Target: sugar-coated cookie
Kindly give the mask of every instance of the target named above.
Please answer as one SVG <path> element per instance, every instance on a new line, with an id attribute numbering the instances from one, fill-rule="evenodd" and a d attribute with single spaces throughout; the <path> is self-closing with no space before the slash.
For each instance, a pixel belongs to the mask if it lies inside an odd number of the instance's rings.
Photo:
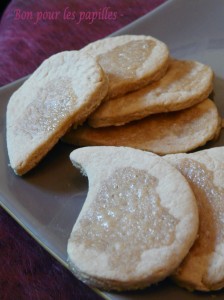
<path id="1" fill-rule="evenodd" d="M 109 90 L 106 99 L 114 98 L 144 86 L 150 82 L 160 79 L 164 74 L 168 66 L 169 60 L 169 51 L 166 45 L 162 42 L 150 36 L 138 35 L 121 35 L 123 36 L 110 37 L 96 41 L 88 45 L 81 50 L 82 52 L 87 53 L 97 58 L 100 64 L 109 78 Z"/>
<path id="2" fill-rule="evenodd" d="M 102 103 L 98 109 L 89 117 L 89 124 L 93 127 L 102 127 L 116 125 L 121 125 L 131 121 L 140 119 L 152 114 L 166 112 L 182 110 L 200 102 L 207 98 L 211 92 L 213 87 L 213 72 L 210 67 L 201 63 L 194 61 L 182 61 L 172 59 L 167 72 L 163 78 L 158 81 L 143 88 L 137 91 L 109 101 Z"/>
<path id="3" fill-rule="evenodd" d="M 35 166 L 65 133 L 72 124 L 81 124 L 100 103 L 107 93 L 108 87 L 108 81 L 106 76 L 101 68 L 94 58 L 76 51 L 67 51 L 56 54 L 44 61 L 36 71 L 29 78 L 10 98 L 7 109 L 7 144 L 10 163 L 16 174 L 22 175 L 27 172 Z"/>
<path id="4" fill-rule="evenodd" d="M 122 147 L 85 147 L 73 151 L 70 156 L 72 163 L 88 176 L 89 182 L 89 191 L 81 212 L 75 224 L 68 242 L 68 256 L 71 269 L 77 277 L 89 285 L 108 290 L 128 290 L 142 288 L 161 280 L 173 272 L 188 252 L 196 237 L 198 228 L 198 214 L 197 207 L 193 193 L 184 177 L 171 165 L 157 155 L 139 150 Z"/>
<path id="5" fill-rule="evenodd" d="M 115 126 L 100 128 L 92 128 L 85 124 L 85 125 L 69 131 L 63 138 L 65 142 L 79 146 L 94 146 L 98 145 L 117 146 L 127 146 L 153 152 L 161 155 L 182 152 L 187 152 L 205 144 L 208 141 L 214 139 L 219 135 L 221 127 L 221 121 L 215 103 L 208 99 L 188 109 L 174 112 L 153 115 L 141 120 L 135 121 L 122 126 Z"/>
<path id="6" fill-rule="evenodd" d="M 200 222 L 198 237 L 186 258 L 174 274 L 173 278 L 178 284 L 191 290 L 211 291 L 220 289 L 224 287 L 224 199 L 224 147 L 219 147 L 188 154 L 179 154 L 166 156 L 167 161 L 173 164 L 187 179 L 195 195 L 198 205 Z"/>

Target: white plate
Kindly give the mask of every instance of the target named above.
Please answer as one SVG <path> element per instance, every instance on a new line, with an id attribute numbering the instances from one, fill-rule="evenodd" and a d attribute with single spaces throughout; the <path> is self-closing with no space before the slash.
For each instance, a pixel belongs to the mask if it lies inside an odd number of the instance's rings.
<path id="1" fill-rule="evenodd" d="M 67 267 L 66 260 L 67 256 L 66 251 L 67 240 L 87 194 L 87 179 L 81 176 L 79 172 L 71 165 L 68 155 L 74 148 L 59 143 L 41 163 L 38 167 L 22 178 L 15 176 L 13 172 L 8 166 L 8 160 L 5 136 L 5 115 L 7 102 L 10 96 L 22 83 L 24 78 L 0 89 L 0 159 L 1 163 L 0 176 L 0 201 L 2 206 L 46 249 L 63 264 Z M 224 0 L 170 0 L 152 12 L 119 31 L 113 35 L 128 34 L 149 34 L 167 43 L 171 51 L 172 56 L 182 59 L 194 59 L 210 65 L 215 73 L 214 99 L 222 115 L 224 114 Z M 212 294 L 191 293 L 177 287 L 167 280 L 157 285 L 140 292 L 122 293 L 103 293 L 109 298 L 115 300 L 158 299 L 156 300 L 167 299 L 178 300 L 211 299 Z M 209 143 L 206 147 L 212 147 L 224 144 L 224 134 L 216 143 Z M 224 299 L 224 290 L 215 294 L 217 299 Z"/>

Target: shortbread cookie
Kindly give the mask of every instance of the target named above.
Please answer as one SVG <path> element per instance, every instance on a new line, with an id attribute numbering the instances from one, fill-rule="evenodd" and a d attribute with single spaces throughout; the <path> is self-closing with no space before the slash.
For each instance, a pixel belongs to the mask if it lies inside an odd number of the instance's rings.
<path id="1" fill-rule="evenodd" d="M 124 125 L 116 127 L 92 128 L 86 125 L 70 131 L 63 137 L 63 141 L 79 146 L 92 146 L 97 145 L 120 146 L 127 146 L 150 151 L 159 154 L 165 154 L 183 152 L 187 152 L 205 144 L 208 141 L 218 136 L 221 128 L 221 123 L 216 106 L 211 100 L 208 99 L 194 106 L 184 110 L 176 112 L 153 115 L 147 118 Z"/>
<path id="2" fill-rule="evenodd" d="M 81 124 L 100 103 L 107 93 L 108 87 L 108 80 L 101 68 L 94 58 L 75 51 L 66 51 L 55 55 L 44 61 L 38 69 L 33 74 L 12 96 L 9 101 L 7 109 L 7 144 L 10 163 L 16 174 L 22 175 L 34 167 L 68 129 L 73 124 Z"/>
<path id="3" fill-rule="evenodd" d="M 175 111 L 187 108 L 202 101 L 208 97 L 212 90 L 213 86 L 213 70 L 208 66 L 195 61 L 186 61 L 172 60 L 165 76 L 160 80 L 142 89 L 124 96 L 102 103 L 98 109 L 89 117 L 89 124 L 93 127 L 102 127 L 114 125 L 121 125 L 147 116 L 152 114 L 164 112 Z"/>
<path id="4" fill-rule="evenodd" d="M 157 155 L 129 148 L 117 147 L 87 147 L 73 151 L 70 156 L 73 163 L 76 167 L 80 168 L 83 173 L 88 175 L 89 183 L 88 195 L 78 219 L 73 229 L 68 242 L 68 254 L 70 266 L 75 275 L 89 285 L 109 290 L 126 290 L 142 288 L 161 280 L 173 272 L 188 252 L 196 237 L 198 226 L 198 217 L 197 206 L 192 191 L 183 176 L 173 167 Z"/>
<path id="5" fill-rule="evenodd" d="M 162 42 L 150 36 L 136 35 L 122 35 L 124 36 L 111 37 L 96 41 L 84 47 L 81 51 L 97 57 L 98 61 L 108 76 L 109 78 L 109 89 L 107 99 L 116 97 L 122 95 L 146 85 L 148 83 L 157 80 L 163 76 L 168 66 L 169 58 L 169 52 L 167 46 Z"/>
<path id="6" fill-rule="evenodd" d="M 174 274 L 174 278 L 180 285 L 192 290 L 196 290 L 207 291 L 220 289 L 224 287 L 224 198 L 224 147 L 219 147 L 201 151 L 195 153 L 189 154 L 170 155 L 165 158 L 176 167 L 186 178 L 195 194 L 198 205 L 200 222 L 198 238 L 183 262 Z"/>

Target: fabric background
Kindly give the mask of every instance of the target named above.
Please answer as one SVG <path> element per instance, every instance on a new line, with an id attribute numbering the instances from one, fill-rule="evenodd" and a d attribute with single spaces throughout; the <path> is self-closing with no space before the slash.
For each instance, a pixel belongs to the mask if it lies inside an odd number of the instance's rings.
<path id="1" fill-rule="evenodd" d="M 12 0 L 2 15 L 0 25 L 0 86 L 4 85 L 33 72 L 43 60 L 60 51 L 73 49 L 78 50 L 90 42 L 106 36 L 128 24 L 163 3 L 166 0 L 72 0 L 52 0 L 48 1 L 40 0 Z M 102 299 L 74 277 L 69 271 L 65 269 L 40 246 L 0 207 L 0 300 L 24 300 L 28 299 L 37 300 L 60 299 L 64 300 L 75 299 L 85 300 L 92 299 Z M 117 12 L 117 20 L 101 20 L 97 19 L 92 22 L 88 20 L 79 21 L 78 16 L 80 12 L 96 11 L 100 13 L 106 6 L 110 11 Z M 58 18 L 54 20 L 44 19 L 37 21 L 37 13 L 48 11 L 59 11 Z M 67 7 L 70 12 L 77 12 L 77 21 L 71 20 L 65 20 L 64 12 Z M 31 20 L 25 12 L 30 12 Z"/>

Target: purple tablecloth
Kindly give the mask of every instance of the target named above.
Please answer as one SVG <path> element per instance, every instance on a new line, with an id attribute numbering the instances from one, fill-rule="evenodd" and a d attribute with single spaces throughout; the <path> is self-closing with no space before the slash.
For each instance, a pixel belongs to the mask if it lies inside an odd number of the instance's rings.
<path id="1" fill-rule="evenodd" d="M 53 0 L 49 1 L 39 0 L 12 0 L 2 16 L 0 27 L 0 86 L 7 84 L 34 71 L 43 60 L 54 53 L 65 50 L 79 49 L 90 42 L 106 36 L 128 24 L 161 4 L 165 0 L 84 0 Z M 72 299 L 101 299 L 94 292 L 75 278 L 69 271 L 65 269 L 56 261 L 40 246 L 5 212 L 0 207 L 0 300 L 17 300 L 30 299 L 34 300 L 61 299 L 65 300 Z"/>

